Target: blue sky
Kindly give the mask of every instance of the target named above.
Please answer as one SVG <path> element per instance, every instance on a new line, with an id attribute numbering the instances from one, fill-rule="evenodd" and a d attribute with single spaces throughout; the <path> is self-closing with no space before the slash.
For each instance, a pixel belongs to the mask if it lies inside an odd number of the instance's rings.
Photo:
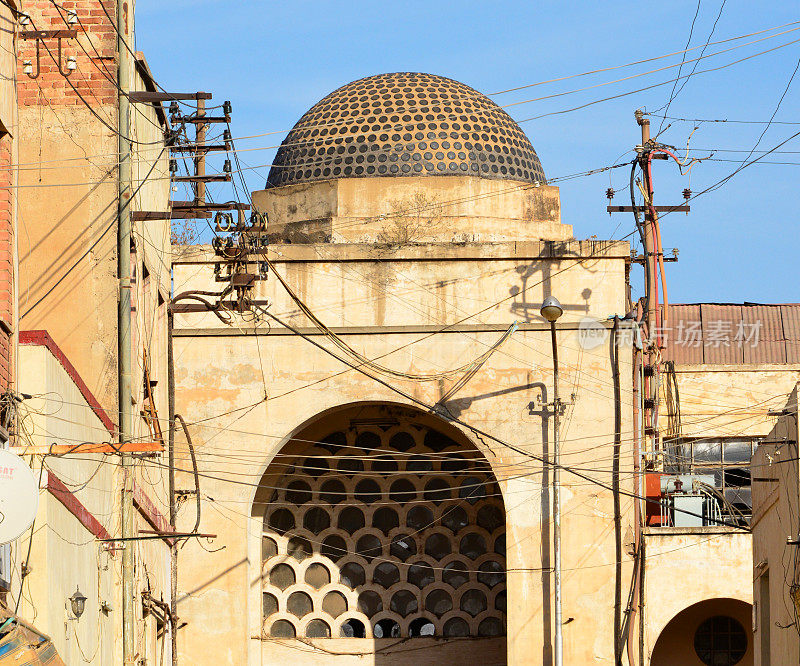
<path id="1" fill-rule="evenodd" d="M 247 165 L 269 165 L 284 134 L 311 105 L 340 85 L 364 76 L 391 71 L 423 71 L 450 77 L 489 93 L 684 50 L 698 3 L 694 0 L 665 2 L 428 2 L 272 2 L 201 0 L 138 0 L 136 48 L 145 52 L 155 77 L 166 89 L 183 92 L 205 90 L 214 93 L 213 103 L 233 102 L 233 136 L 276 133 L 236 143 Z M 690 215 L 672 214 L 661 221 L 664 248 L 680 248 L 680 262 L 667 265 L 670 299 L 675 302 L 715 301 L 797 302 L 794 274 L 798 264 L 797 180 L 800 173 L 800 136 L 763 161 L 797 164 L 753 164 L 719 189 L 693 200 Z M 680 203 L 685 186 L 699 192 L 735 170 L 764 130 L 800 57 L 800 29 L 701 60 L 696 71 L 718 67 L 774 47 L 786 46 L 720 70 L 692 76 L 671 104 L 669 115 L 677 117 L 757 121 L 761 124 L 701 123 L 690 141 L 697 157 L 714 153 L 713 159 L 694 166 L 689 177 L 679 175 L 675 164 L 655 163 L 656 203 Z M 521 122 L 538 153 L 549 179 L 629 160 L 640 135 L 632 114 L 639 107 L 654 110 L 667 103 L 672 83 L 567 113 Z M 631 215 L 607 215 L 605 191 L 610 184 L 620 190 L 627 184 L 628 168 L 560 182 L 563 221 L 573 225 L 576 237 L 620 238 L 633 230 Z M 800 20 L 796 3 L 758 3 L 730 0 L 725 2 L 711 41 L 722 40 Z M 518 122 L 673 79 L 677 69 L 671 69 L 559 97 L 509 106 L 507 110 Z M 680 62 L 680 55 L 653 62 L 491 96 L 502 105 L 604 83 Z M 701 0 L 690 47 L 706 44 L 723 0 Z M 778 110 L 775 121 L 800 124 L 800 71 Z M 800 130 L 800 125 L 772 123 L 757 148 L 769 149 Z M 674 120 L 660 140 L 681 147 L 697 124 Z M 705 55 L 800 27 L 800 23 L 745 39 L 707 47 Z M 249 189 L 262 188 L 269 166 L 248 172 Z M 211 189 L 218 201 L 232 198 L 223 184 Z M 629 203 L 625 191 L 613 203 Z M 688 53 L 687 60 L 700 56 L 700 49 Z"/>

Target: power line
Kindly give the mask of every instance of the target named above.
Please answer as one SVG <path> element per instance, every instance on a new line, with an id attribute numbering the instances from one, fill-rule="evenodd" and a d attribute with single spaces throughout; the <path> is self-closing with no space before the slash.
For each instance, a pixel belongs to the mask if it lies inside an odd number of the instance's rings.
<path id="1" fill-rule="evenodd" d="M 98 121 L 110 131 L 115 136 L 123 138 L 126 141 L 139 145 L 162 145 L 164 140 L 152 142 L 142 142 L 127 136 L 122 135 L 119 131 L 110 124 L 101 116 L 78 90 L 67 76 L 62 77 L 82 103 Z M 39 40 L 55 64 L 60 67 L 61 64 L 48 45 L 45 39 Z M 38 30 L 35 25 L 32 19 L 29 19 L 34 30 Z"/>
<path id="2" fill-rule="evenodd" d="M 678 81 L 683 81 L 682 87 L 693 74 L 699 61 L 742 48 L 749 45 L 773 38 L 779 35 L 774 35 L 740 45 L 718 51 L 707 55 L 703 55 L 693 60 L 687 61 L 687 63 L 694 62 L 695 66 L 690 74 L 683 76 L 680 75 L 680 67 L 685 63 L 668 65 L 663 67 L 617 79 L 563 92 L 543 96 L 506 104 L 500 107 L 506 109 L 515 106 L 532 102 L 555 98 L 618 83 L 678 67 L 679 69 L 677 78 L 673 79 L 674 85 L 677 85 Z M 786 32 L 793 32 L 799 29 L 796 28 Z"/>
<path id="3" fill-rule="evenodd" d="M 706 73 L 715 72 L 786 47 L 796 43 L 800 40 L 793 40 L 783 44 L 719 66 L 698 71 L 696 71 L 689 75 L 684 75 L 665 81 L 600 99 L 591 101 L 584 104 L 567 109 L 549 112 L 517 121 L 519 123 L 527 122 L 545 117 L 573 112 L 600 103 L 616 99 L 667 85 L 675 81 Z"/>
<path id="4" fill-rule="evenodd" d="M 681 84 L 681 88 L 676 91 L 677 79 L 673 85 L 668 101 L 662 108 L 666 114 L 671 104 L 674 99 L 681 91 L 685 85 L 685 81 Z M 692 20 L 686 46 L 688 47 L 691 41 L 695 25 L 701 6 L 701 0 L 698 0 L 696 10 Z M 708 39 L 701 52 L 701 57 L 710 41 L 725 4 L 726 0 L 723 0 L 718 16 L 713 25 Z M 677 73 L 680 74 L 685 59 L 685 55 L 682 59 L 681 67 Z M 660 134 L 663 126 L 663 120 L 656 135 Z M 690 75 L 694 74 L 697 64 L 695 64 Z"/>
<path id="5" fill-rule="evenodd" d="M 781 95 L 769 120 L 766 124 L 753 147 L 741 163 L 744 164 L 752 155 L 757 148 L 773 121 L 779 110 L 784 99 L 787 94 L 800 65 L 800 59 L 798 59 L 794 69 Z"/>
<path id="6" fill-rule="evenodd" d="M 645 111 L 643 115 L 646 115 L 684 122 L 699 123 L 719 123 L 742 124 L 755 124 L 762 125 L 769 121 L 753 120 L 746 120 L 721 118 L 688 118 L 672 116 L 662 115 L 655 112 L 649 112 Z M 800 125 L 800 122 L 794 121 L 772 121 L 772 125 Z"/>
<path id="7" fill-rule="evenodd" d="M 759 162 L 764 158 L 779 148 L 800 136 L 800 130 L 770 149 L 766 151 L 761 155 L 747 162 L 740 163 L 739 167 L 725 177 L 715 182 L 715 183 L 701 191 L 691 196 L 687 201 L 691 201 L 702 195 L 714 191 L 726 183 L 743 170 Z M 675 212 L 673 208 L 661 214 L 660 219 L 671 213 Z"/>
<path id="8" fill-rule="evenodd" d="M 520 104 L 532 102 L 573 93 L 582 91 L 598 86 L 591 86 L 588 88 L 582 88 L 552 95 L 525 100 L 504 106 L 504 108 Z M 263 133 L 241 137 L 238 137 L 239 140 L 257 138 L 274 134 L 285 134 L 288 130 L 283 130 L 277 131 Z M 352 124 L 354 121 L 336 121 L 331 123 L 320 123 L 317 127 L 329 127 L 346 126 Z M 276 145 L 269 146 L 253 148 L 239 149 L 237 150 L 244 152 L 256 150 L 272 150 L 281 146 Z M 724 53 L 733 49 L 728 49 L 702 57 L 705 58 L 712 57 L 721 53 Z M 403 123 L 398 123 L 394 128 L 399 131 L 408 126 Z M 670 68 L 679 65 L 673 65 L 668 67 L 659 69 L 644 73 L 648 74 Z M 764 41 L 762 40 L 756 40 L 747 44 L 738 46 L 733 48 L 739 48 L 760 41 Z M 766 53 L 775 49 L 770 49 L 770 50 L 755 54 L 747 58 L 755 57 L 764 53 Z M 619 80 L 597 85 L 606 85 L 620 81 L 627 80 L 625 79 L 619 79 Z M 800 30 L 800 28 L 796 28 L 785 33 L 778 33 L 781 35 L 798 30 Z M 313 161 L 308 164 L 326 163 L 326 161 L 319 161 L 321 162 Z M 730 63 L 726 65 L 721 66 L 726 67 L 741 61 L 735 61 L 734 63 Z M 656 85 L 665 85 L 673 81 L 672 80 Z M 771 39 L 780 35 L 778 35 L 774 35 L 763 39 Z M 625 95 L 640 92 L 638 90 L 628 93 L 624 93 Z M 329 137 L 322 141 L 326 142 L 333 140 Z M 604 99 L 602 100 L 598 100 L 591 103 L 596 103 L 607 100 Z M 785 44 L 775 48 L 781 48 L 789 44 Z M 719 67 L 711 70 L 702 70 L 705 71 L 714 71 Z M 563 113 L 570 110 L 557 112 L 558 113 Z M 641 76 L 642 74 L 638 74 L 634 76 Z M 795 42 L 789 42 L 790 45 Z M 518 122 L 527 122 L 525 120 Z M 740 38 L 732 38 L 736 40 Z M 285 144 L 289 146 L 293 144 Z M 751 33 L 754 34 L 761 34 L 759 33 Z M 273 166 L 271 165 L 263 165 L 266 166 Z M 50 0 L 52 3 L 54 0 Z M 792 25 L 791 23 L 786 25 Z M 730 41 L 729 39 L 724 41 Z M 546 115 L 552 115 L 551 113 Z M 649 88 L 645 88 L 644 90 Z"/>
<path id="9" fill-rule="evenodd" d="M 267 312 L 268 316 L 306 341 L 345 364 L 350 366 L 358 372 L 368 377 L 401 396 L 407 401 L 426 411 L 433 411 L 435 406 L 430 405 L 393 385 L 340 357 L 294 327 Z M 484 430 L 451 415 L 444 415 L 445 420 L 466 428 L 481 438 L 489 439 L 516 452 L 529 457 L 551 467 L 555 466 L 555 463 L 541 456 L 527 452 L 499 438 Z M 570 466 L 561 464 L 557 467 L 613 493 L 613 490 L 609 485 L 592 478 Z M 626 491 L 619 490 L 619 493 L 639 500 L 652 501 L 648 498 Z M 740 527 L 720 521 L 714 521 L 732 527 Z"/>
<path id="10" fill-rule="evenodd" d="M 542 81 L 486 94 L 489 96 L 494 96 L 551 83 L 558 82 L 574 78 L 625 68 L 636 65 L 659 60 L 677 55 L 682 55 L 700 48 L 700 46 L 696 46 L 690 48 L 654 57 L 634 61 L 621 65 L 586 71 L 581 73 Z M 776 30 L 792 25 L 796 25 L 799 21 L 795 21 L 758 31 L 710 43 L 712 45 L 716 45 L 738 40 Z"/>
<path id="11" fill-rule="evenodd" d="M 122 89 L 119 85 L 116 76 L 110 72 L 91 38 L 89 31 L 82 21 L 78 11 L 67 10 L 53 0 L 49 0 L 51 4 L 55 7 L 59 15 L 67 27 L 70 27 L 69 21 L 61 11 L 72 11 L 72 16 L 74 16 L 81 27 L 88 42 L 103 66 L 102 69 L 85 49 L 80 40 L 75 40 L 80 48 L 102 76 L 116 88 L 117 92 L 130 99 L 131 96 L 129 92 Z M 157 123 L 151 119 L 134 105 L 137 112 L 160 131 L 164 129 Z"/>
<path id="12" fill-rule="evenodd" d="M 282 440 L 286 436 L 262 432 L 255 432 L 233 428 L 229 425 L 216 427 L 203 425 L 209 421 L 257 406 L 263 401 L 257 403 L 188 423 L 189 426 L 215 429 L 217 433 L 198 450 L 198 455 L 222 457 L 226 460 L 233 458 L 247 458 L 249 454 L 236 454 L 227 447 L 215 448 L 208 445 L 211 439 L 223 433 L 228 433 L 252 437 Z M 780 399 L 779 405 L 783 405 L 789 393 L 776 395 L 754 404 L 740 405 L 714 415 L 683 422 L 683 426 L 691 426 L 696 430 L 697 426 L 703 425 L 707 427 L 712 421 L 733 416 L 740 412 L 766 405 L 773 400 Z M 744 425 L 744 430 L 720 433 L 719 428 L 742 424 L 767 414 L 769 410 L 765 410 L 763 415 L 746 414 L 734 421 L 727 420 L 710 435 L 706 436 L 696 433 L 685 437 L 696 442 L 741 435 L 752 426 Z M 597 435 L 587 435 L 560 440 L 569 443 L 597 440 L 603 440 L 584 449 L 568 451 L 563 455 L 578 455 L 597 450 L 605 446 L 609 434 L 604 433 Z M 45 412 L 28 407 L 28 412 L 72 424 L 82 425 L 84 422 L 56 416 L 56 412 Z M 341 448 L 367 452 L 375 452 L 379 456 L 387 450 L 363 444 L 340 446 Z M 311 447 L 328 447 L 332 445 L 328 441 L 294 437 L 291 441 L 305 444 Z M 64 441 L 71 441 L 80 444 L 88 443 L 81 439 L 70 438 L 45 431 L 45 435 Z M 89 409 L 93 409 L 84 403 L 72 403 L 61 400 L 61 403 L 79 406 Z M 138 438 L 130 438 L 127 442 L 149 439 L 149 434 Z M 170 420 L 162 418 L 158 420 L 169 427 Z M 412 457 L 417 453 L 398 453 L 397 455 Z M 625 438 L 620 441 L 631 444 L 634 438 Z M 632 434 L 635 430 L 621 431 L 621 434 Z M 287 454 L 278 453 L 275 458 L 287 457 Z M 105 427 L 97 426 L 98 431 L 105 432 Z M 335 456 L 315 456 L 309 457 L 318 458 L 326 458 Z M 449 459 L 442 455 L 438 459 L 442 460 Z M 510 460 L 514 457 L 506 455 L 505 458 Z M 365 459 L 374 457 L 364 455 Z M 604 459 L 595 457 L 595 461 Z"/>

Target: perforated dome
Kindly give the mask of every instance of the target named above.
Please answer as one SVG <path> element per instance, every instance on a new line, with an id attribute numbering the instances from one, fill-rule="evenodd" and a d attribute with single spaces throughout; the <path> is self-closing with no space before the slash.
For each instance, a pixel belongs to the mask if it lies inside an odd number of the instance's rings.
<path id="1" fill-rule="evenodd" d="M 279 149 L 268 177 L 267 188 L 271 187 L 339 178 L 390 176 L 472 176 L 530 182 L 546 182 L 543 168 L 530 141 L 511 117 L 486 96 L 463 84 L 447 78 L 423 73 L 392 73 L 367 77 L 345 85 L 328 95 L 306 112 L 290 132 Z"/>

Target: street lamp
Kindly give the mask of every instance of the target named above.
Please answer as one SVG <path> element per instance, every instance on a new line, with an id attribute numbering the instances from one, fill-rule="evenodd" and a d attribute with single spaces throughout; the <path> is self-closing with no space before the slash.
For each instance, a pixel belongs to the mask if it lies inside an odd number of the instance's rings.
<path id="1" fill-rule="evenodd" d="M 553 496 L 554 550 L 554 617 L 555 631 L 554 666 L 563 666 L 562 609 L 561 559 L 561 520 L 560 497 L 560 462 L 559 419 L 563 409 L 559 394 L 559 373 L 556 328 L 556 322 L 563 313 L 563 309 L 556 297 L 550 296 L 544 300 L 540 309 L 540 315 L 550 323 L 554 374 L 553 379 L 553 432 L 554 436 L 553 449 Z"/>
<path id="2" fill-rule="evenodd" d="M 82 615 L 85 609 L 85 603 L 87 599 L 80 591 L 78 585 L 76 588 L 76 592 L 69 598 L 72 612 L 76 619 L 79 619 Z"/>
<path id="3" fill-rule="evenodd" d="M 563 314 L 563 309 L 559 301 L 554 296 L 549 296 L 544 300 L 540 309 L 540 315 L 553 325 L 559 317 Z"/>

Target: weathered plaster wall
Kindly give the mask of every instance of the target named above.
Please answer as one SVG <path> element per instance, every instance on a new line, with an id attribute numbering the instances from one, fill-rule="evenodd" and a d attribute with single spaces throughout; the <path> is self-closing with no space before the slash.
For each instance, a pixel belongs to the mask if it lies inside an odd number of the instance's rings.
<path id="1" fill-rule="evenodd" d="M 772 443 L 762 445 L 754 457 L 753 476 L 758 479 L 753 488 L 753 560 L 752 579 L 754 600 L 755 652 L 755 665 L 762 666 L 771 663 L 797 663 L 800 658 L 800 639 L 792 623 L 796 621 L 796 606 L 791 594 L 793 585 L 797 585 L 799 579 L 796 554 L 797 546 L 787 544 L 787 537 L 797 538 L 797 526 L 796 519 L 800 505 L 800 476 L 798 470 L 797 390 L 795 389 L 785 407 L 789 413 L 779 418 L 768 438 Z M 780 628 L 790 625 L 789 629 Z"/>
<path id="2" fill-rule="evenodd" d="M 78 35 L 85 49 L 94 56 L 92 45 L 99 51 L 91 60 L 66 39 L 64 57 L 75 54 L 79 66 L 68 82 L 57 69 L 57 42 L 47 41 L 50 52 L 40 47 L 40 76 L 32 80 L 21 70 L 26 59 L 37 73 L 35 40 L 21 41 L 17 75 L 20 109 L 19 173 L 20 191 L 20 327 L 26 329 L 46 329 L 66 352 L 103 405 L 110 410 L 116 408 L 115 376 L 116 372 L 116 252 L 117 140 L 112 130 L 117 126 L 117 90 L 103 75 L 105 69 L 116 70 L 115 33 L 103 16 L 98 2 L 89 2 L 77 9 L 90 32 Z M 66 22 L 55 6 L 45 0 L 37 0 L 24 7 L 36 29 L 66 29 Z M 97 117 L 80 100 L 71 83 L 95 110 Z M 98 15 L 89 22 L 90 5 L 95 5 Z M 109 5 L 108 9 L 113 17 L 116 9 Z"/>
<path id="3" fill-rule="evenodd" d="M 624 270 L 627 245 L 510 243 L 506 244 L 422 245 L 387 254 L 371 246 L 282 246 L 269 249 L 277 267 L 316 314 L 365 354 L 401 371 L 416 372 L 455 367 L 485 351 L 515 318 L 524 324 L 447 405 L 454 414 L 537 457 L 553 453 L 538 400 L 552 401 L 552 374 L 549 330 L 536 313 L 544 294 L 557 294 L 566 308 L 559 330 L 563 399 L 576 394 L 561 427 L 565 463 L 582 468 L 589 479 L 564 473 L 564 618 L 574 618 L 565 628 L 566 663 L 607 663 L 613 659 L 612 627 L 614 551 L 611 492 L 592 482 L 610 483 L 609 469 L 613 434 L 613 397 L 608 341 L 591 350 L 579 345 L 577 323 L 586 315 L 597 321 L 624 310 Z M 260 325 L 256 336 L 249 321 L 226 327 L 205 315 L 176 316 L 175 354 L 178 410 L 191 421 L 200 460 L 203 506 L 202 531 L 219 534 L 212 547 L 226 546 L 211 556 L 190 542 L 181 554 L 179 613 L 190 622 L 181 637 L 181 657 L 194 663 L 274 663 L 288 654 L 286 646 L 252 638 L 260 635 L 260 519 L 249 516 L 255 487 L 269 462 L 294 431 L 326 410 L 367 400 L 409 404 L 409 399 L 350 369 L 299 337 L 285 334 L 277 324 Z M 550 566 L 550 509 L 540 464 L 493 441 L 470 437 L 495 466 L 507 507 L 508 651 L 510 664 L 537 664 L 550 656 L 551 617 Z M 175 290 L 211 287 L 211 266 L 191 262 L 207 261 L 207 253 L 187 254 L 175 268 Z M 257 297 L 271 300 L 270 311 L 304 328 L 309 326 L 289 303 L 273 277 L 260 285 Z M 434 404 L 450 386 L 392 379 L 390 385 L 427 404 Z M 621 351 L 622 396 L 631 396 L 629 353 Z M 462 320 L 474 327 L 430 336 L 430 332 Z M 623 534 L 632 528 L 631 502 L 623 497 Z M 294 650 L 293 660 L 312 664 L 321 657 Z M 182 527 L 190 527 L 195 515 L 189 504 L 182 512 Z M 631 445 L 627 434 L 621 444 L 622 461 L 630 461 Z M 629 410 L 623 410 L 623 433 L 631 432 Z M 629 563 L 625 561 L 623 587 L 630 579 Z M 190 487 L 190 476 L 183 475 L 180 487 Z M 398 663 L 385 656 L 374 663 Z M 623 476 L 624 487 L 630 488 L 630 474 Z"/>
<path id="4" fill-rule="evenodd" d="M 54 44 L 49 44 L 53 57 L 42 47 L 40 76 L 32 80 L 22 72 L 22 60 L 35 58 L 35 40 L 23 41 L 17 75 L 20 104 L 19 178 L 20 182 L 20 316 L 22 329 L 46 329 L 63 349 L 102 404 L 117 422 L 117 255 L 118 144 L 116 132 L 118 125 L 116 31 L 97 0 L 90 0 L 76 7 L 80 20 L 78 40 L 89 55 L 66 39 L 64 57 L 76 55 L 78 67 L 68 80 L 56 69 Z M 169 197 L 168 152 L 163 150 L 163 127 L 152 106 L 131 103 L 132 173 L 134 192 L 131 210 L 165 210 Z M 168 284 L 168 222 L 149 222 L 135 225 L 133 234 L 140 256 L 145 253 L 151 272 L 164 290 Z M 65 29 L 65 19 L 48 0 L 38 0 L 25 7 L 38 29 Z M 131 63 L 131 78 L 134 91 L 147 88 L 140 71 Z M 114 19 L 117 6 L 107 3 L 106 9 Z"/>
<path id="5" fill-rule="evenodd" d="M 269 216 L 268 232 L 274 240 L 301 242 L 317 241 L 356 242 L 396 239 L 410 229 L 414 241 L 442 241 L 567 240 L 572 237 L 572 226 L 561 224 L 559 191 L 557 187 L 465 176 L 392 177 L 348 178 L 267 189 L 253 193 L 253 207 Z"/>
<path id="6" fill-rule="evenodd" d="M 782 408 L 800 377 L 800 366 L 793 364 L 760 364 L 754 365 L 681 365 L 676 367 L 680 396 L 682 435 L 687 436 L 753 436 L 766 435 L 774 425 L 776 418 L 769 415 L 770 410 Z"/>
<path id="7" fill-rule="evenodd" d="M 708 527 L 704 528 L 645 528 L 646 551 L 645 592 L 646 613 L 645 618 L 645 640 L 646 654 L 650 655 L 660 635 L 669 622 L 684 610 L 697 603 L 716 598 L 736 599 L 748 604 L 752 604 L 752 584 L 748 573 L 752 567 L 751 535 L 747 532 L 725 527 Z M 694 632 L 706 614 L 682 638 L 690 647 L 693 643 Z"/>
<path id="8" fill-rule="evenodd" d="M 17 75 L 20 109 L 20 247 L 20 316 L 22 329 L 45 329 L 65 353 L 113 422 L 118 422 L 117 311 L 118 122 L 116 4 L 89 0 L 73 6 L 80 20 L 76 40 L 64 40 L 64 57 L 76 55 L 78 68 L 66 79 L 59 71 L 50 54 L 42 47 L 40 76 L 32 80 L 22 72 L 22 60 L 32 59 L 35 72 L 35 40 L 22 43 Z M 160 416 L 166 417 L 166 300 L 169 294 L 169 222 L 157 221 L 132 225 L 132 371 L 134 441 L 152 441 L 154 437 L 140 413 L 144 406 L 144 351 L 148 352 L 152 379 L 159 382 L 155 397 Z M 163 145 L 164 124 L 153 106 L 131 104 L 132 173 L 131 210 L 166 211 L 169 198 L 168 154 Z M 79 485 L 101 463 L 101 472 L 83 491 L 89 511 L 105 518 L 104 526 L 110 534 L 119 535 L 121 474 L 109 475 L 110 459 L 90 457 L 89 463 L 71 458 L 57 461 L 59 473 Z M 137 600 L 145 587 L 168 594 L 164 543 L 134 544 Z M 115 609 L 111 615 L 114 658 L 110 661 L 102 651 L 99 663 L 120 662 L 122 602 L 118 556 L 106 571 L 116 585 L 108 600 Z M 65 14 L 47 0 L 26 4 L 35 26 L 40 29 L 66 29 Z M 86 426 L 77 439 L 61 429 L 50 428 L 46 443 L 100 442 L 117 439 L 117 433 Z M 163 511 L 166 485 L 157 466 L 145 474 L 139 468 L 135 480 L 149 491 Z M 137 648 L 151 660 L 156 655 L 154 643 L 147 634 L 151 619 L 137 621 Z M 130 61 L 132 89 L 152 89 L 145 63 Z M 83 424 L 73 406 L 62 410 L 65 421 Z M 60 519 L 56 513 L 47 528 L 57 529 Z M 96 569 L 94 558 L 84 558 L 86 566 Z M 102 501 L 93 499 L 94 492 L 101 493 Z M 146 521 L 137 527 L 153 529 Z M 55 41 L 47 42 L 55 54 Z M 60 383 L 55 392 L 63 396 Z M 72 552 L 63 561 L 71 562 Z"/>
<path id="9" fill-rule="evenodd" d="M 100 603 L 105 600 L 114 605 L 116 567 L 118 563 L 107 552 L 103 551 L 93 535 L 47 490 L 48 472 L 45 468 L 42 474 L 39 504 L 31 550 L 30 573 L 26 580 L 19 613 L 51 637 L 66 663 L 89 663 L 99 665 L 112 663 L 114 656 L 113 636 L 118 618 L 115 614 L 108 616 L 100 610 Z M 20 346 L 20 391 L 37 396 L 21 405 L 23 435 L 19 444 L 46 445 L 52 443 L 74 443 L 84 441 L 103 441 L 109 433 L 60 364 L 44 346 Z M 48 457 L 46 464 L 78 499 L 109 531 L 114 529 L 114 512 L 118 505 L 114 493 L 114 466 L 106 464 L 102 455 L 86 455 L 76 459 Z M 68 619 L 68 599 L 78 586 L 87 598 L 85 613 L 79 621 Z M 29 533 L 17 541 L 17 560 L 21 565 L 28 548 Z M 14 578 L 15 590 L 19 589 L 19 568 Z M 41 465 L 34 460 L 34 473 L 40 475 Z M 81 659 L 78 642 L 87 658 Z"/>
<path id="10" fill-rule="evenodd" d="M 73 456 L 47 457 L 42 477 L 39 506 L 31 549 L 31 573 L 26 579 L 20 615 L 51 636 L 66 663 L 89 663 L 101 666 L 120 661 L 121 610 L 120 581 L 121 554 L 112 555 L 51 490 L 46 490 L 49 472 L 53 473 L 110 535 L 119 534 L 120 498 L 119 467 L 112 458 L 99 454 L 78 454 Z M 27 344 L 20 347 L 20 391 L 36 396 L 21 404 L 21 445 L 71 444 L 108 441 L 112 435 L 58 360 L 45 346 Z M 168 598 L 168 548 L 162 540 L 128 543 L 136 552 L 135 588 L 138 600 L 143 589 L 150 589 L 155 598 Z M 160 651 L 154 637 L 155 619 L 144 617 L 141 603 L 137 603 L 137 645 L 146 659 L 155 660 Z M 163 509 L 163 488 L 157 470 L 137 475 L 136 481 L 159 509 Z M 87 598 L 85 614 L 78 620 L 69 620 L 65 604 L 78 585 Z M 135 534 L 155 528 L 138 512 L 135 519 Z M 29 535 L 16 541 L 18 561 L 22 562 L 27 552 Z M 101 602 L 107 602 L 114 609 L 107 613 L 101 610 Z M 15 591 L 19 589 L 19 572 L 17 568 L 13 582 Z M 40 473 L 41 463 L 36 460 L 33 471 Z"/>

